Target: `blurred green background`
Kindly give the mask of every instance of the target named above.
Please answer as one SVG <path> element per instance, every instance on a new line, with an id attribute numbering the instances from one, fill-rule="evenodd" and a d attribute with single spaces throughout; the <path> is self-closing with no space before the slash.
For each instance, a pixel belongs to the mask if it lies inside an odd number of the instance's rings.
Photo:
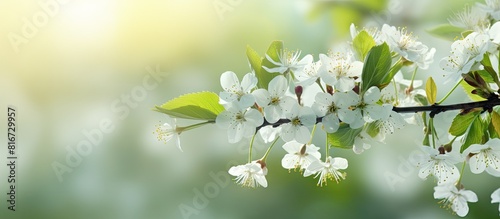
<path id="1" fill-rule="evenodd" d="M 153 132 L 164 117 L 150 109 L 181 94 L 199 91 L 220 91 L 219 74 L 230 69 L 241 76 L 250 71 L 244 52 L 247 44 L 262 54 L 272 40 L 284 40 L 286 48 L 312 54 L 327 53 L 331 47 L 350 39 L 348 29 L 351 22 L 359 26 L 388 24 L 407 27 L 429 46 L 438 48 L 434 63 L 428 71 L 419 71 L 419 79 L 432 75 L 441 86 L 443 73 L 438 66 L 438 60 L 448 54 L 451 43 L 428 35 L 425 30 L 445 22 L 452 13 L 462 10 L 465 4 L 473 5 L 474 1 L 348 0 L 343 1 L 239 0 L 178 0 L 158 1 L 96 0 L 57 2 L 49 8 L 53 16 L 47 14 L 43 5 L 56 0 L 29 0 L 0 2 L 0 56 L 1 138 L 6 143 L 6 105 L 15 105 L 18 111 L 18 166 L 16 213 L 7 211 L 7 149 L 0 149 L 0 218 L 105 218 L 184 218 L 179 208 L 192 210 L 191 218 L 237 219 L 264 218 L 452 218 L 451 212 L 440 208 L 433 196 L 434 180 L 421 181 L 414 170 L 404 171 L 404 160 L 416 149 L 422 133 L 419 127 L 409 126 L 388 137 L 386 144 L 376 144 L 362 155 L 354 155 L 351 150 L 333 150 L 334 155 L 349 158 L 348 178 L 339 184 L 332 182 L 321 188 L 316 186 L 317 179 L 303 177 L 298 173 L 282 169 L 280 162 L 285 152 L 279 143 L 268 160 L 268 188 L 246 189 L 232 183 L 224 184 L 229 178 L 227 171 L 230 165 L 246 163 L 247 143 L 229 144 L 224 130 L 209 126 L 181 134 L 183 154 L 171 143 L 158 142 Z M 466 169 L 464 185 L 478 194 L 479 203 L 471 203 L 468 218 L 498 218 L 498 204 L 490 204 L 490 195 L 500 184 L 500 180 L 486 175 L 473 175 Z M 84 132 L 97 129 L 103 120 L 110 121 L 114 129 L 109 133 L 102 134 L 102 139 L 71 173 L 65 173 L 60 183 L 52 168 L 54 161 L 65 165 L 68 152 L 86 138 Z M 144 89 L 143 82 L 148 75 L 147 66 L 155 70 L 158 66 L 165 75 L 156 88 Z M 22 37 L 26 22 L 34 22 L 38 22 L 21 44 L 11 44 L 12 33 Z M 385 174 L 399 174 L 398 169 L 409 175 L 392 187 L 386 181 Z M 444 127 L 451 122 L 452 114 L 445 114 L 438 117 Z M 463 102 L 468 98 L 459 91 L 449 101 Z M 265 150 L 263 144 L 255 146 L 255 157 L 262 156 Z M 127 95 L 142 94 L 126 105 Z M 443 85 L 438 95 L 443 96 L 451 85 Z M 317 134 L 315 144 L 322 145 L 323 134 Z M 215 4 L 228 10 L 216 10 Z M 123 111 L 116 112 L 117 103 Z M 200 199 L 198 191 L 205 194 Z"/>

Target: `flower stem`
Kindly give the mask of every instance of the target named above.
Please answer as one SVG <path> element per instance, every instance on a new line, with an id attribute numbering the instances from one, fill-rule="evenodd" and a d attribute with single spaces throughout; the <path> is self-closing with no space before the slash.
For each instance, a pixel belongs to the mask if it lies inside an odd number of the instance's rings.
<path id="1" fill-rule="evenodd" d="M 459 188 L 461 183 L 461 181 L 463 174 L 466 164 L 466 161 L 464 161 L 460 172 L 460 176 L 458 180 L 456 185 L 459 190 L 461 189 Z"/>
<path id="2" fill-rule="evenodd" d="M 255 137 L 257 134 L 257 133 L 256 131 L 252 138 L 250 142 L 249 151 L 248 163 L 250 163 L 252 160 L 252 155 L 253 145 Z"/>
<path id="3" fill-rule="evenodd" d="M 460 79 L 461 80 L 457 82 L 454 86 L 441 100 L 436 103 L 436 104 L 440 104 L 445 101 L 458 86 L 462 81 L 463 79 L 464 78 Z"/>
<path id="4" fill-rule="evenodd" d="M 429 121 L 429 128 L 428 126 L 431 135 L 432 141 L 432 145 L 434 149 L 436 149 L 435 138 L 435 134 L 433 133 L 435 133 L 434 129 L 433 118 L 430 118 Z"/>
<path id="5" fill-rule="evenodd" d="M 399 105 L 399 98 L 396 97 L 400 96 L 398 94 L 398 86 L 395 79 L 393 79 L 392 82 L 394 88 L 395 94 L 396 100 L 397 98 L 395 105 Z"/>
<path id="6" fill-rule="evenodd" d="M 327 162 L 329 155 L 329 151 L 328 138 L 328 134 L 326 137 L 325 152 L 325 162 Z"/>
<path id="7" fill-rule="evenodd" d="M 415 67 L 415 69 L 412 75 L 411 82 L 410 81 L 410 86 L 408 86 L 412 89 L 413 89 L 413 85 L 417 70 L 418 70 L 418 67 Z"/>
<path id="8" fill-rule="evenodd" d="M 272 143 L 265 153 L 264 155 L 260 160 L 265 162 L 271 150 L 276 143 L 279 139 L 280 138 L 276 138 Z"/>
<path id="9" fill-rule="evenodd" d="M 318 80 L 320 79 L 316 80 L 316 82 L 323 92 L 323 93 L 327 93 L 326 92 L 322 85 L 321 84 L 320 80 Z"/>
<path id="10" fill-rule="evenodd" d="M 311 144 L 316 130 L 317 125 L 316 123 L 313 127 L 313 129 L 311 133 L 311 137 L 308 143 L 309 144 Z"/>
<path id="11" fill-rule="evenodd" d="M 191 125 L 184 127 L 177 127 L 176 130 L 179 134 L 182 132 L 194 129 L 202 126 L 208 124 L 215 123 L 215 121 L 205 121 L 207 122 L 203 122 Z"/>

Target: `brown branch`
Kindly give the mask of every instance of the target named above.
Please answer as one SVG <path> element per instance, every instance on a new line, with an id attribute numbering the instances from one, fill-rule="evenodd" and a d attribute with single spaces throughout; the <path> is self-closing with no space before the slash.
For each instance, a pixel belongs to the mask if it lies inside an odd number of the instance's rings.
<path id="1" fill-rule="evenodd" d="M 486 100 L 474 102 L 461 103 L 457 104 L 445 105 L 438 105 L 436 104 L 428 106 L 423 106 L 401 107 L 393 107 L 392 111 L 399 113 L 409 113 L 426 112 L 430 112 L 429 116 L 432 117 L 440 113 L 453 110 L 461 110 L 467 112 L 473 109 L 478 108 L 482 108 L 482 111 L 491 111 L 494 106 L 500 105 L 500 99 L 497 97 Z M 264 119 L 264 123 L 260 126 L 256 128 L 258 130 L 263 127 L 270 125 L 274 127 L 278 127 L 282 124 L 288 123 L 291 121 L 288 119 L 281 119 L 274 123 L 270 123 Z M 316 117 L 316 123 L 320 123 L 323 117 Z"/>

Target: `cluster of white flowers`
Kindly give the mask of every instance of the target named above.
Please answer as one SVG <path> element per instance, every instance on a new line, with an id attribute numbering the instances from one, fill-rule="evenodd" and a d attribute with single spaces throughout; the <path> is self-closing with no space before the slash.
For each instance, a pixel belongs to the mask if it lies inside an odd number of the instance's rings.
<path id="1" fill-rule="evenodd" d="M 415 163 L 420 169 L 418 174 L 420 178 L 425 179 L 430 175 L 433 175 L 437 181 L 437 185 L 435 188 L 434 198 L 439 199 L 444 199 L 442 203 L 445 207 L 450 208 L 458 215 L 462 217 L 466 215 L 469 210 L 467 202 L 477 202 L 478 199 L 475 193 L 469 190 L 464 190 L 463 186 L 460 181 L 461 176 L 459 170 L 455 165 L 459 163 L 468 162 L 471 172 L 475 174 L 479 174 L 485 171 L 493 176 L 500 177 L 500 139 L 490 139 L 486 144 L 473 144 L 461 153 L 455 152 L 447 152 L 444 147 L 436 149 L 426 146 L 422 146 L 422 150 L 427 154 Z M 492 202 L 499 202 L 498 190 L 491 195 Z"/>
<path id="2" fill-rule="evenodd" d="M 375 86 L 360 92 L 361 75 L 364 63 L 355 56 L 353 48 L 347 46 L 338 52 L 319 55 L 319 60 L 314 61 L 312 54 L 300 57 L 301 51 L 290 52 L 286 50 L 276 51 L 277 57 L 276 61 L 267 54 L 265 59 L 274 66 L 261 66 L 270 74 L 275 74 L 266 89 L 257 87 L 257 78 L 254 72 L 246 74 L 241 83 L 233 72 L 224 72 L 221 77 L 221 85 L 224 90 L 220 94 L 220 103 L 227 109 L 217 116 L 216 123 L 219 127 L 228 129 L 228 141 L 234 143 L 253 136 L 257 132 L 267 142 L 271 142 L 279 137 L 284 143 L 283 148 L 288 152 L 282 160 L 283 168 L 288 169 L 299 169 L 306 176 L 314 175 L 319 176 L 319 185 L 326 184 L 326 179 L 334 179 L 338 181 L 345 178 L 345 174 L 339 171 L 347 168 L 347 160 L 339 157 L 333 158 L 327 153 L 323 162 L 318 147 L 311 143 L 312 135 L 311 129 L 317 125 L 327 133 L 335 133 L 342 124 L 347 124 L 353 130 L 361 129 L 353 145 L 353 151 L 358 154 L 369 148 L 373 140 L 383 141 L 386 133 L 391 133 L 407 124 L 404 117 L 392 111 L 393 107 L 404 103 L 408 99 L 418 105 L 413 96 L 423 90 L 414 89 L 422 84 L 419 80 L 407 84 L 399 72 L 397 81 L 382 90 Z M 430 49 L 403 28 L 398 28 L 385 25 L 380 30 L 367 31 L 378 45 L 384 43 L 388 45 L 395 60 L 402 60 L 412 69 L 417 68 L 426 69 L 432 61 L 435 50 Z M 251 165 L 254 161 L 238 167 L 243 175 L 237 176 L 237 181 L 246 186 L 254 186 L 247 178 L 252 176 L 259 177 L 266 174 L 255 172 L 256 165 Z M 375 136 L 368 134 L 367 124 L 375 124 L 380 131 Z M 352 24 L 353 40 L 359 33 Z M 257 183 L 263 181 L 256 178 Z M 231 174 L 238 172 L 233 169 Z M 260 163 L 266 163 L 261 158 Z"/>
<path id="3" fill-rule="evenodd" d="M 385 137 L 408 124 L 424 124 L 426 129 L 434 128 L 432 122 L 426 123 L 426 116 L 417 116 L 416 110 L 404 115 L 399 114 L 401 108 L 432 104 L 436 107 L 440 102 L 426 98 L 427 92 L 436 92 L 420 89 L 423 81 L 415 80 L 416 69 L 427 69 L 434 60 L 435 49 L 424 44 L 405 28 L 399 28 L 385 24 L 379 29 L 375 28 L 358 31 L 353 24 L 350 28 L 352 40 L 340 49 L 319 55 L 317 60 L 310 54 L 301 57 L 301 51 L 292 52 L 282 49 L 266 54 L 258 68 L 245 75 L 241 81 L 234 72 L 228 71 L 221 74 L 220 81 L 223 91 L 219 93 L 219 112 L 214 120 L 186 127 L 178 127 L 174 119 L 170 119 L 156 130 L 159 140 L 168 141 L 173 139 L 180 150 L 179 133 L 201 125 L 214 122 L 219 127 L 227 130 L 228 142 L 233 143 L 250 140 L 248 163 L 231 167 L 229 172 L 238 184 L 246 187 L 269 186 L 266 177 L 268 171 L 266 159 L 271 149 L 280 139 L 283 143 L 282 147 L 286 153 L 281 161 L 282 167 L 288 170 L 298 170 L 304 177 L 313 176 L 319 179 L 318 186 L 326 185 L 329 180 L 338 182 L 345 179 L 348 159 L 330 156 L 329 147 L 336 146 L 329 137 L 348 132 L 349 146 L 357 155 L 370 148 L 373 141 L 384 142 Z M 478 202 L 475 192 L 464 189 L 462 173 L 456 164 L 469 165 L 470 171 L 475 174 L 486 172 L 495 177 L 500 177 L 500 139 L 489 136 L 480 144 L 472 144 L 460 153 L 452 148 L 457 136 L 449 144 L 440 146 L 433 141 L 432 146 L 422 146 L 421 150 L 426 154 L 414 162 L 419 169 L 418 176 L 423 180 L 433 175 L 437 184 L 434 188 L 434 199 L 443 199 L 441 203 L 461 217 L 466 216 L 469 210 L 468 202 Z M 442 59 L 439 64 L 448 73 L 448 80 L 455 81 L 471 71 L 485 70 L 485 62 L 489 62 L 489 73 L 496 73 L 490 62 L 489 55 L 498 53 L 500 46 L 500 0 L 486 0 L 486 4 L 479 4 L 467 8 L 450 20 L 451 25 L 464 29 L 463 37 L 451 44 L 451 55 Z M 371 64 L 367 64 L 362 50 L 355 40 L 371 37 L 369 44 L 382 47 L 390 63 L 389 78 L 378 84 L 363 81 L 367 73 L 363 69 Z M 252 160 L 252 147 L 256 136 L 271 145 L 262 159 Z M 320 153 L 320 148 L 313 143 L 316 130 L 324 131 L 328 136 L 324 154 Z M 500 188 L 491 194 L 491 203 L 500 203 Z M 409 72 L 414 72 L 410 80 L 404 78 Z M 497 98 L 499 91 L 492 91 Z M 482 112 L 493 110 L 491 106 Z M 262 85 L 262 77 L 267 84 Z M 436 133 L 430 133 L 434 139 Z"/>
<path id="4" fill-rule="evenodd" d="M 449 20 L 452 25 L 463 29 L 463 38 L 454 42 L 451 46 L 451 55 L 440 60 L 440 67 L 445 71 L 449 73 L 447 81 L 451 81 L 455 82 L 459 80 L 463 74 L 473 70 L 479 70 L 483 68 L 481 62 L 484 56 L 488 52 L 494 54 L 498 51 L 500 44 L 500 1 L 496 0 L 486 0 L 486 5 L 479 3 L 471 7 L 465 8 L 463 12 L 457 13 L 455 17 Z"/>

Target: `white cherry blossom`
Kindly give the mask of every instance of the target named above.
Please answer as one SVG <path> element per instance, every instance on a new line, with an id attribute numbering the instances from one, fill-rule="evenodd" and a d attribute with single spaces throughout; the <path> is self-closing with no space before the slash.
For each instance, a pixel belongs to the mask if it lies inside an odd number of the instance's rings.
<path id="1" fill-rule="evenodd" d="M 488 13 L 486 13 L 478 7 L 465 7 L 463 11 L 456 13 L 455 16 L 449 19 L 450 24 L 454 26 L 468 30 L 479 32 L 482 32 L 488 28 L 490 24 L 488 17 Z"/>
<path id="2" fill-rule="evenodd" d="M 304 144 L 308 142 L 311 135 L 308 127 L 313 126 L 316 122 L 316 116 L 311 108 L 305 106 L 301 106 L 297 103 L 293 102 L 286 107 L 284 113 L 286 118 L 290 120 L 290 122 L 281 125 L 281 136 L 284 142 L 288 142 L 294 140 L 300 143 Z"/>
<path id="3" fill-rule="evenodd" d="M 477 144 L 470 145 L 467 149 L 463 151 L 463 156 L 471 156 L 468 162 L 470 167 L 471 172 L 477 174 L 481 173 L 486 170 L 490 174 L 494 176 L 500 177 L 500 139 L 494 138 L 496 139 L 491 139 L 483 145 Z"/>
<path id="4" fill-rule="evenodd" d="M 267 167 L 260 161 L 251 161 L 253 162 L 242 165 L 234 166 L 229 169 L 229 174 L 236 177 L 236 183 L 240 184 L 244 187 L 250 187 L 254 188 L 259 185 L 265 188 L 268 186 L 267 179 L 266 181 L 265 175 L 267 175 Z"/>
<path id="5" fill-rule="evenodd" d="M 335 89 L 344 92 L 348 91 L 353 89 L 355 85 L 355 78 L 359 78 L 361 75 L 363 67 L 363 63 L 355 60 L 352 52 L 349 51 L 345 53 L 336 53 L 329 56 L 322 54 L 319 55 L 321 63 L 322 63 L 320 69 L 318 70 L 322 80 L 328 85 L 335 87 Z"/>
<path id="6" fill-rule="evenodd" d="M 427 69 L 432 62 L 435 51 L 435 49 L 430 49 L 425 45 L 414 37 L 412 33 L 408 33 L 407 28 L 398 28 L 384 24 L 382 28 L 381 32 L 384 37 L 385 41 L 388 45 L 392 51 L 396 52 L 407 60 L 412 62 L 416 64 L 419 68 L 423 69 Z"/>
<path id="7" fill-rule="evenodd" d="M 178 147 L 181 152 L 183 151 L 180 144 L 180 140 L 179 136 L 180 132 L 177 128 L 176 119 L 172 119 L 171 117 L 167 116 L 166 117 L 166 122 L 162 125 L 157 127 L 155 131 L 157 133 L 157 137 L 159 141 L 167 142 L 171 140 L 175 142 L 176 146 Z"/>
<path id="8" fill-rule="evenodd" d="M 348 91 L 347 93 L 339 93 L 340 97 L 338 103 L 337 101 L 337 106 L 339 106 L 338 115 L 340 120 L 350 125 L 351 129 L 356 129 L 362 127 L 365 122 L 372 122 L 380 119 L 385 120 L 390 115 L 391 108 L 382 106 L 376 102 L 380 100 L 381 94 L 379 88 L 373 86 L 366 91 L 362 97 L 361 97 L 352 91 Z"/>
<path id="9" fill-rule="evenodd" d="M 273 123 L 277 122 L 281 118 L 283 117 L 283 111 L 286 104 L 292 102 L 296 101 L 292 97 L 286 96 L 286 92 L 288 89 L 288 83 L 285 77 L 279 75 L 271 80 L 268 86 L 268 90 L 262 89 L 255 90 L 252 94 L 253 94 L 255 98 L 258 105 L 264 108 L 264 115 L 267 121 Z"/>
<path id="10" fill-rule="evenodd" d="M 263 118 L 260 112 L 254 109 L 249 108 L 249 106 L 242 106 L 239 104 L 233 104 L 227 109 L 218 115 L 216 119 L 216 124 L 221 128 L 228 129 L 228 139 L 230 143 L 235 143 L 240 141 L 244 137 L 248 137 L 254 134 L 257 126 L 263 125 Z"/>
<path id="11" fill-rule="evenodd" d="M 306 86 L 308 86 L 316 82 L 320 76 L 318 72 L 321 66 L 321 61 L 316 61 L 318 62 L 312 62 L 304 67 L 303 71 L 296 73 L 295 76 L 298 81 L 297 85 Z"/>
<path id="12" fill-rule="evenodd" d="M 327 93 L 320 93 L 322 92 L 316 94 L 315 99 L 315 104 L 313 105 L 313 109 L 317 116 L 322 117 L 322 123 L 324 128 L 326 132 L 331 133 L 336 132 L 338 129 L 340 124 L 339 119 L 337 115 L 337 111 L 338 107 L 335 103 L 339 100 L 340 97 L 338 92 L 334 93 L 331 95 Z"/>
<path id="13" fill-rule="evenodd" d="M 484 54 L 491 49 L 492 45 L 489 35 L 473 32 L 468 35 L 465 39 L 455 41 L 451 46 L 452 51 L 450 56 L 443 58 L 440 62 L 440 67 L 445 71 L 450 72 L 447 81 L 458 81 L 462 74 L 467 73 L 473 69 L 476 69 L 475 65 L 479 63 L 483 58 Z"/>
<path id="14" fill-rule="evenodd" d="M 396 112 L 392 111 L 392 106 L 388 105 L 385 105 L 384 108 L 388 106 L 391 110 L 389 116 L 385 119 L 380 121 L 378 125 L 379 128 L 382 134 L 386 135 L 387 134 L 393 134 L 395 130 L 397 130 L 403 128 L 406 124 L 406 122 L 402 115 Z"/>
<path id="15" fill-rule="evenodd" d="M 284 144 L 283 149 L 289 153 L 285 155 L 282 160 L 282 164 L 283 168 L 288 169 L 294 169 L 298 168 L 301 169 L 305 169 L 313 162 L 321 158 L 321 154 L 317 151 L 321 148 L 315 146 L 314 144 L 305 144 L 299 143 L 295 141 L 291 141 Z"/>
<path id="16" fill-rule="evenodd" d="M 253 104 L 254 100 L 253 96 L 250 92 L 256 86 L 257 82 L 257 78 L 251 73 L 246 74 L 243 78 L 241 85 L 237 76 L 234 72 L 230 71 L 225 71 L 221 76 L 220 80 L 221 86 L 225 90 L 219 93 L 220 99 L 220 103 L 225 104 L 232 103 L 236 101 L 241 101 L 243 105 L 249 105 Z"/>
<path id="17" fill-rule="evenodd" d="M 265 66 L 262 66 L 265 70 L 272 73 L 276 73 L 285 74 L 291 71 L 294 74 L 300 74 L 304 69 L 304 67 L 311 63 L 313 59 L 312 55 L 307 55 L 303 57 L 303 58 L 299 60 L 300 55 L 302 51 L 291 52 L 284 50 L 279 50 L 278 53 L 279 62 L 274 60 L 266 54 L 266 59 L 277 67 L 269 68 Z"/>
<path id="18" fill-rule="evenodd" d="M 428 146 L 422 146 L 421 149 L 426 155 L 415 161 L 415 165 L 420 168 L 418 175 L 421 179 L 426 179 L 429 175 L 433 175 L 437 180 L 437 184 L 440 185 L 449 183 L 453 184 L 459 179 L 460 173 L 458 169 L 455 165 L 456 164 L 463 161 L 462 157 L 457 153 L 452 152 L 450 153 L 440 154 L 439 150 L 433 148 Z"/>
<path id="19" fill-rule="evenodd" d="M 445 184 L 434 187 L 434 199 L 443 199 L 442 202 L 445 208 L 451 208 L 458 216 L 463 217 L 467 215 L 469 210 L 468 204 L 467 202 L 478 202 L 478 197 L 473 191 L 462 189 L 459 190 L 454 184 Z"/>
<path id="20" fill-rule="evenodd" d="M 316 173 L 315 178 L 319 176 L 318 186 L 323 186 L 323 184 L 327 185 L 327 180 L 334 180 L 338 183 L 341 179 L 345 179 L 346 175 L 344 172 L 340 172 L 339 170 L 343 170 L 348 167 L 348 163 L 347 159 L 339 157 L 332 158 L 330 155 L 326 160 L 326 162 L 321 161 L 319 159 L 310 164 L 304 173 L 305 178 Z"/>
<path id="21" fill-rule="evenodd" d="M 478 7 L 479 8 L 490 15 L 491 17 L 492 18 L 497 21 L 500 20 L 500 1 L 498 0 L 485 0 L 486 6 L 485 4 L 477 3 L 476 4 Z"/>

